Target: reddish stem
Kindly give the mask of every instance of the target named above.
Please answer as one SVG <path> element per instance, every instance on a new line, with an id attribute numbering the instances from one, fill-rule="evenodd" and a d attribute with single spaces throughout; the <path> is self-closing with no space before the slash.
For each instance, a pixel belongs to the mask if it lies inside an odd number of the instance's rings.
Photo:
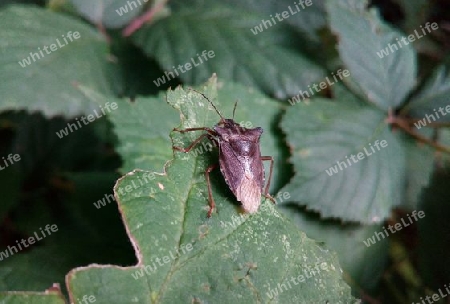
<path id="1" fill-rule="evenodd" d="M 443 152 L 450 153 L 450 148 L 432 140 L 422 135 L 411 128 L 409 122 L 405 118 L 398 116 L 394 116 L 392 109 L 389 109 L 389 113 L 386 122 L 392 125 L 401 129 L 414 138 L 420 142 L 424 143 L 434 148 L 438 151 Z"/>
<path id="2" fill-rule="evenodd" d="M 141 27 L 145 23 L 151 20 L 156 13 L 160 11 L 164 7 L 168 0 L 162 0 L 144 14 L 140 16 L 135 19 L 124 29 L 122 33 L 124 37 L 128 37 Z"/>

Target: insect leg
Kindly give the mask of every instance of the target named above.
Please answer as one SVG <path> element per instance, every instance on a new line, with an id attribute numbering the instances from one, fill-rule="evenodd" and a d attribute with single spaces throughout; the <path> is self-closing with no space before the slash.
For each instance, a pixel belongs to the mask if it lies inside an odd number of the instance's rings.
<path id="1" fill-rule="evenodd" d="M 208 188 L 208 192 L 209 204 L 210 208 L 207 215 L 208 219 L 210 217 L 212 212 L 215 207 L 215 203 L 212 195 L 212 191 L 211 186 L 209 174 L 211 171 L 217 167 L 217 164 L 215 164 L 208 167 L 205 172 L 205 177 L 207 182 Z"/>
<path id="2" fill-rule="evenodd" d="M 177 131 L 182 133 L 194 131 L 198 131 L 201 130 L 206 131 L 210 134 L 214 135 L 215 133 L 215 131 L 210 128 L 206 127 L 195 127 L 197 128 L 192 128 L 182 129 L 174 128 L 173 131 Z"/>
<path id="3" fill-rule="evenodd" d="M 182 152 L 187 153 L 196 145 L 205 137 L 209 135 L 210 134 L 205 133 L 200 136 L 186 148 L 179 147 L 173 146 L 173 149 L 175 149 Z"/>
<path id="4" fill-rule="evenodd" d="M 175 149 L 182 152 L 187 153 L 205 137 L 207 137 L 211 140 L 214 141 L 213 137 L 211 136 L 217 134 L 212 129 L 205 127 L 202 127 L 198 128 L 191 128 L 180 130 L 176 128 L 172 131 L 177 131 L 182 133 L 187 132 L 203 130 L 208 132 L 201 135 L 193 142 L 186 148 L 184 148 L 173 146 L 173 149 Z"/>
<path id="5" fill-rule="evenodd" d="M 271 181 L 273 170 L 273 164 L 274 162 L 273 157 L 269 156 L 262 156 L 261 159 L 263 161 L 270 161 L 270 167 L 268 180 L 264 191 L 264 196 L 269 199 L 275 204 L 275 201 L 273 197 L 268 193 Z"/>

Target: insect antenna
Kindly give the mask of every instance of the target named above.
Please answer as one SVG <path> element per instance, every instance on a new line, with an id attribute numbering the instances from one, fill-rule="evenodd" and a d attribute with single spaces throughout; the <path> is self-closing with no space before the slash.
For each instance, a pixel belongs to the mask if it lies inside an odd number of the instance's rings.
<path id="1" fill-rule="evenodd" d="M 193 91 L 201 95 L 210 103 L 221 118 L 221 119 L 225 121 L 224 117 L 222 115 L 212 102 L 206 95 L 200 92 L 195 90 L 196 89 L 189 88 L 189 90 Z"/>
<path id="2" fill-rule="evenodd" d="M 238 101 L 236 101 L 233 109 L 232 117 L 233 121 L 235 116 L 235 112 L 237 105 Z"/>

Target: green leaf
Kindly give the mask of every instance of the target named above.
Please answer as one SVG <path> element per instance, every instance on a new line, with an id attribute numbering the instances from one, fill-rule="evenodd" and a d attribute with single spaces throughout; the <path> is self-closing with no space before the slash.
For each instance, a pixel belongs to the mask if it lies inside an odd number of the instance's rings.
<path id="1" fill-rule="evenodd" d="M 420 201 L 422 190 L 429 185 L 434 169 L 435 150 L 429 146 L 419 143 L 408 136 L 403 136 L 405 137 L 403 141 L 404 145 L 404 149 L 406 152 L 406 164 L 407 168 L 406 175 L 406 185 L 405 200 L 402 206 L 407 208 L 407 210 L 412 210 L 417 208 L 417 205 Z M 428 129 L 424 129 L 421 133 L 431 139 L 432 137 L 433 130 Z"/>
<path id="2" fill-rule="evenodd" d="M 302 89 L 324 77 L 324 70 L 304 56 L 287 47 L 299 38 L 281 24 L 268 33 L 253 34 L 251 30 L 261 22 L 260 16 L 222 6 L 209 9 L 201 8 L 193 10 L 188 6 L 150 26 L 144 27 L 132 36 L 133 41 L 145 51 L 147 55 L 155 59 L 165 69 L 165 73 L 153 81 L 152 85 L 158 86 L 162 83 L 167 82 L 168 78 L 178 77 L 188 84 L 198 84 L 204 82 L 213 72 L 218 74 L 221 78 L 255 87 L 279 98 L 296 95 Z M 191 70 L 178 68 L 190 64 Z"/>
<path id="3" fill-rule="evenodd" d="M 405 160 L 405 152 L 397 136 L 392 133 L 385 121 L 385 113 L 367 106 L 359 107 L 340 100 L 332 101 L 320 99 L 311 103 L 301 103 L 288 110 L 282 121 L 281 126 L 287 136 L 287 140 L 292 152 L 291 160 L 297 174 L 283 190 L 289 192 L 294 201 L 301 205 L 306 205 L 308 209 L 318 211 L 325 218 L 337 218 L 347 221 L 355 221 L 369 224 L 381 222 L 390 215 L 391 208 L 400 204 L 403 198 L 402 192 L 398 190 L 404 186 Z M 378 146 L 379 150 L 374 145 L 378 141 L 386 140 L 387 147 Z M 362 152 L 362 159 L 355 157 Z M 353 154 L 356 161 L 351 160 Z"/>
<path id="4" fill-rule="evenodd" d="M 53 236 L 48 236 L 49 239 L 42 241 L 42 243 L 32 245 L 28 252 L 22 252 L 13 255 L 1 261 L 0 276 L 1 276 L 0 283 L 1 290 L 14 290 L 18 291 L 22 290 L 33 291 L 37 292 L 51 286 L 52 283 L 64 284 L 64 275 L 71 269 L 78 266 L 80 261 L 89 263 L 91 261 L 87 257 L 80 258 L 79 254 L 84 255 L 83 249 L 91 248 L 86 244 L 73 244 L 66 241 L 69 240 L 76 240 L 77 235 L 72 233 L 66 234 L 61 238 L 56 235 L 59 231 Z M 2 251 L 9 250 L 2 248 Z"/>
<path id="5" fill-rule="evenodd" d="M 324 242 L 326 246 L 337 253 L 344 272 L 344 280 L 351 286 L 354 293 L 358 296 L 362 296 L 361 291 L 367 292 L 376 288 L 384 272 L 388 257 L 388 238 L 379 241 L 375 240 L 376 244 L 368 242 L 368 238 L 373 238 L 375 233 L 382 231 L 382 225 L 378 224 L 369 226 L 365 225 L 347 224 L 338 223 L 334 221 L 328 221 L 320 220 L 317 216 L 300 209 L 296 206 L 288 205 L 283 205 L 281 208 L 288 217 L 292 219 L 299 229 L 305 232 L 307 236 L 318 241 Z"/>
<path id="6" fill-rule="evenodd" d="M 89 101 L 98 104 L 103 104 L 115 102 L 119 105 L 116 110 L 109 112 L 108 117 L 114 125 L 114 131 L 119 139 L 118 151 L 124 160 L 121 172 L 128 172 L 137 168 L 141 169 L 161 171 L 162 167 L 172 156 L 171 144 L 168 135 L 179 118 L 177 114 L 165 101 L 165 93 L 161 93 L 158 97 L 139 98 L 132 102 L 128 99 L 110 98 L 98 93 L 86 87 L 80 87 L 80 89 Z"/>
<path id="7" fill-rule="evenodd" d="M 60 291 L 52 290 L 47 290 L 49 291 L 41 292 L 0 292 L 0 303 L 5 304 L 22 304 L 26 303 L 39 304 L 65 304 L 66 302 Z"/>
<path id="8" fill-rule="evenodd" d="M 419 122 L 415 125 L 422 126 L 436 121 L 439 122 L 450 122 L 450 107 L 448 97 L 450 94 L 450 56 L 445 62 L 436 68 L 432 75 L 428 78 L 426 82 L 419 92 L 414 96 L 408 105 L 404 109 L 408 114 L 409 116 L 417 118 L 421 120 L 423 124 Z"/>
<path id="9" fill-rule="evenodd" d="M 115 194 L 131 241 L 136 251 L 138 262 L 137 266 L 125 268 L 107 265 L 93 265 L 73 270 L 68 276 L 67 281 L 72 298 L 79 298 L 82 294 L 93 294 L 96 298 L 96 303 L 176 303 L 181 302 L 246 303 L 290 302 L 301 303 L 351 303 L 355 300 L 350 296 L 350 288 L 341 280 L 341 272 L 336 256 L 306 236 L 274 209 L 269 201 L 264 202 L 259 212 L 253 215 L 239 215 L 237 201 L 224 186 L 224 181 L 216 170 L 212 176 L 213 195 L 218 209 L 209 220 L 206 215 L 208 197 L 204 171 L 210 164 L 210 155 L 204 153 L 197 156 L 176 152 L 172 161 L 167 165 L 163 174 L 156 174 L 146 171 L 135 170 L 122 177 L 115 186 Z M 180 88 L 168 93 L 168 102 L 181 111 L 182 123 L 181 128 L 204 126 L 217 122 L 217 115 L 201 95 L 192 91 L 186 92 Z M 287 280 L 300 275 L 304 276 L 304 282 L 290 283 L 292 288 L 287 287 L 273 300 L 266 294 L 280 283 L 288 286 Z M 193 138 L 195 134 L 172 132 L 174 145 Z M 216 93 L 214 80 L 203 91 L 215 102 Z M 217 106 L 222 110 L 222 106 L 217 102 Z M 313 270 L 319 265 L 319 270 Z"/>
<path id="10" fill-rule="evenodd" d="M 13 125 L 12 132 L 16 135 L 12 138 L 11 153 L 21 155 L 21 160 L 12 166 L 0 171 L 0 177 L 4 178 L 2 193 L 1 207 L 6 209 L 9 193 L 16 190 L 14 206 L 8 210 L 7 225 L 1 227 L 6 230 L 1 236 L 0 253 L 8 250 L 7 245 L 16 245 L 15 241 L 32 236 L 47 224 L 56 224 L 59 228 L 58 232 L 7 258 L 0 261 L 0 290 L 16 290 L 41 291 L 58 282 L 64 290 L 64 276 L 71 268 L 95 262 L 123 263 L 127 256 L 129 265 L 135 260 L 130 257 L 131 248 L 122 225 L 114 200 L 109 208 L 98 211 L 94 205 L 99 199 L 106 200 L 104 194 L 112 196 L 114 183 L 118 173 L 98 172 L 117 169 L 118 163 L 110 165 L 111 154 L 94 135 L 94 126 L 101 121 L 97 121 L 59 140 L 55 132 L 66 126 L 67 122 L 60 117 L 47 120 L 39 113 L 27 114 L 22 111 L 2 114 L 1 123 Z M 62 177 L 62 173 L 70 170 L 81 172 L 77 179 L 70 175 L 70 181 Z M 87 170 L 98 171 L 90 175 Z M 70 199 L 66 199 L 69 191 L 72 195 Z M 17 172 L 21 178 L 17 182 Z"/>
<path id="11" fill-rule="evenodd" d="M 311 1 L 312 5 L 308 6 L 304 1 L 304 8 L 302 8 L 300 4 L 296 3 L 300 10 L 298 11 L 293 1 L 289 0 L 268 0 L 264 1 L 252 0 L 245 1 L 233 0 L 214 0 L 206 2 L 202 0 L 194 0 L 189 3 L 190 6 L 214 8 L 220 5 L 227 5 L 235 9 L 244 10 L 252 14 L 259 13 L 259 23 L 263 20 L 268 20 L 277 13 L 281 14 L 285 11 L 289 12 L 289 17 L 280 22 L 288 24 L 300 32 L 306 35 L 311 41 L 318 42 L 321 40 L 317 32 L 326 26 L 326 14 L 324 5 L 324 1 L 316 2 Z M 174 7 L 174 10 L 181 9 L 186 6 L 186 2 L 182 0 L 176 0 L 168 3 Z M 277 26 L 278 22 L 273 26 Z"/>
<path id="12" fill-rule="evenodd" d="M 342 60 L 350 71 L 352 79 L 357 82 L 364 93 L 364 97 L 385 111 L 391 107 L 397 107 L 403 102 L 410 91 L 415 86 L 417 65 L 415 52 L 411 45 L 398 47 L 396 38 L 402 39 L 401 33 L 395 30 L 382 21 L 375 9 L 366 10 L 367 1 L 353 0 L 328 0 L 327 5 L 331 29 L 338 37 L 338 49 Z M 392 43 L 398 50 L 391 53 L 387 46 Z M 388 51 L 387 55 L 383 51 Z"/>
<path id="13" fill-rule="evenodd" d="M 141 13 L 140 12 L 146 7 L 144 5 L 149 1 L 147 0 L 132 1 L 118 0 L 103 0 L 99 1 L 81 0 L 69 0 L 75 7 L 79 13 L 95 24 L 100 24 L 108 28 L 119 28 L 125 25 Z"/>
<path id="14" fill-rule="evenodd" d="M 33 200 L 25 207 L 15 209 L 15 227 L 24 239 L 37 233 L 48 224 L 57 224 L 58 230 L 35 243 L 25 250 L 20 251 L 0 261 L 0 290 L 15 290 L 40 291 L 56 283 L 60 284 L 64 291 L 64 275 L 73 268 L 95 262 L 100 263 L 115 263 L 123 265 L 130 265 L 134 263 L 135 259 L 130 245 L 117 210 L 116 202 L 112 199 L 113 191 L 112 186 L 118 174 L 93 172 L 69 173 L 73 194 L 68 198 L 58 202 L 53 196 L 52 201 L 43 201 Z M 66 211 L 62 217 L 60 213 L 55 214 L 55 207 L 50 205 L 58 203 L 58 210 Z M 0 252 L 8 250 L 6 246 L 1 246 Z M 105 206 L 101 206 L 101 202 L 105 202 Z M 102 207 L 97 208 L 96 204 Z"/>
<path id="15" fill-rule="evenodd" d="M 320 42 L 319 30 L 326 27 L 326 14 L 324 4 L 322 1 L 315 2 L 311 1 L 312 5 L 308 6 L 303 2 L 304 7 L 303 9 L 299 2 L 295 3 L 289 0 L 271 0 L 262 2 L 257 0 L 245 1 L 246 2 L 235 0 L 229 0 L 225 2 L 235 5 L 239 5 L 247 7 L 249 11 L 258 11 L 261 13 L 264 20 L 269 20 L 271 15 L 275 16 L 276 13 L 282 14 L 285 10 L 289 12 L 289 18 L 282 20 L 291 25 L 300 32 L 305 34 L 308 38 L 315 42 Z M 300 11 L 298 13 L 296 8 L 299 7 Z"/>
<path id="16" fill-rule="evenodd" d="M 86 125 L 61 138 L 56 134 L 67 127 L 68 123 L 76 124 L 75 120 L 69 121 L 65 120 L 60 117 L 56 117 L 50 120 L 46 119 L 39 113 L 28 115 L 23 115 L 16 121 L 17 125 L 17 133 L 13 140 L 11 153 L 16 153 L 21 155 L 21 159 L 15 166 L 25 178 L 38 173 L 40 177 L 40 182 L 47 179 L 58 171 L 84 170 L 88 169 L 95 170 L 105 170 L 105 167 L 115 169 L 118 165 L 114 163 L 114 159 L 104 151 L 103 144 L 94 134 L 94 126 L 106 118 L 102 117 L 88 125 Z M 113 164 L 106 166 L 105 165 L 110 159 Z M 72 153 L 77 149 L 77 153 Z"/>
<path id="17" fill-rule="evenodd" d="M 145 55 L 141 49 L 134 45 L 129 43 L 129 41 L 118 34 L 114 38 L 113 44 L 111 46 L 111 53 L 116 58 L 120 79 L 117 81 L 119 85 L 115 85 L 115 95 L 123 97 L 129 97 L 134 99 L 138 96 L 150 96 L 157 95 L 162 90 L 166 90 L 171 87 L 175 87 L 181 83 L 175 79 L 162 86 L 158 87 L 151 85 L 152 81 L 161 75 L 162 72 L 157 62 Z"/>
<path id="18" fill-rule="evenodd" d="M 16 110 L 24 108 L 29 111 L 41 111 L 47 116 L 53 116 L 59 114 L 70 117 L 83 113 L 91 112 L 97 107 L 84 98 L 73 85 L 78 82 L 88 83 L 90 87 L 106 94 L 110 92 L 110 86 L 107 81 L 112 68 L 107 61 L 107 46 L 103 37 L 85 24 L 68 16 L 60 15 L 46 10 L 31 6 L 12 6 L 0 11 L 0 25 L 3 29 L 0 33 L 0 93 L 2 97 L 0 101 L 0 110 L 12 109 Z M 80 37 L 71 41 L 68 32 L 74 34 L 78 32 Z M 34 60 L 30 57 L 33 52 Z M 24 61 L 28 61 L 28 66 Z"/>

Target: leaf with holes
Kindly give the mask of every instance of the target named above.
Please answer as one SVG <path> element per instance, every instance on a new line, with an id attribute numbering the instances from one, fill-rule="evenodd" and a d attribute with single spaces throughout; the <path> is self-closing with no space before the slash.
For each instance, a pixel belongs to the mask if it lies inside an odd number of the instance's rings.
<path id="1" fill-rule="evenodd" d="M 115 194 L 128 234 L 136 252 L 138 264 L 132 267 L 122 267 L 110 265 L 94 265 L 76 269 L 68 274 L 67 281 L 71 300 L 86 295 L 94 295 L 97 303 L 176 303 L 180 302 L 249 303 L 287 302 L 304 303 L 354 303 L 348 286 L 343 282 L 337 257 L 318 243 L 309 239 L 275 209 L 271 202 L 265 200 L 259 212 L 250 216 L 239 213 L 239 205 L 226 186 L 218 171 L 212 174 L 212 186 L 217 208 L 210 219 L 206 217 L 207 205 L 207 187 L 203 173 L 212 160 L 208 153 L 192 155 L 175 151 L 173 160 L 167 165 L 163 174 L 135 170 L 122 177 L 115 186 Z M 181 128 L 207 126 L 217 122 L 217 115 L 199 93 L 179 88 L 168 93 L 168 102 L 181 112 L 182 122 Z M 172 132 L 172 139 L 175 145 L 191 140 L 195 135 Z M 220 108 L 214 82 L 208 85 L 204 91 Z M 278 283 L 288 287 L 280 292 Z"/>
<path id="2" fill-rule="evenodd" d="M 383 223 L 372 225 L 344 224 L 336 221 L 326 220 L 320 220 L 318 215 L 301 209 L 297 206 L 293 205 L 283 205 L 281 209 L 297 226 L 301 230 L 305 232 L 307 236 L 325 243 L 327 247 L 335 251 L 338 255 L 344 274 L 343 276 L 345 280 L 352 288 L 354 295 L 361 296 L 368 290 L 373 290 L 378 284 L 380 278 L 383 274 L 388 260 L 388 254 L 389 244 L 388 239 L 383 239 L 373 244 L 371 241 L 376 232 L 382 231 Z M 372 262 L 367 263 L 368 260 Z"/>

